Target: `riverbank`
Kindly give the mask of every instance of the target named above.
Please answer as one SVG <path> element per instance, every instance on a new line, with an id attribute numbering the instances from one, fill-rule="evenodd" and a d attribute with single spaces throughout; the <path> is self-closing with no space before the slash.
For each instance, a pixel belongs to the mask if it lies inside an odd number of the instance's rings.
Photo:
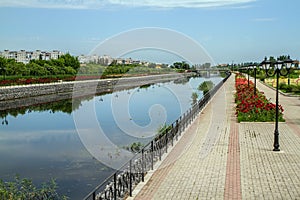
<path id="1" fill-rule="evenodd" d="M 44 84 L 25 85 L 19 86 L 12 86 L 0 87 L 0 110 L 4 110 L 13 109 L 21 107 L 25 107 L 38 104 L 45 103 L 67 99 L 80 97 L 85 96 L 89 96 L 97 94 L 108 93 L 121 90 L 128 89 L 145 85 L 169 81 L 175 80 L 186 77 L 194 75 L 193 73 L 174 73 L 168 74 L 134 77 L 118 78 L 109 79 L 93 80 L 80 81 L 64 82 Z"/>

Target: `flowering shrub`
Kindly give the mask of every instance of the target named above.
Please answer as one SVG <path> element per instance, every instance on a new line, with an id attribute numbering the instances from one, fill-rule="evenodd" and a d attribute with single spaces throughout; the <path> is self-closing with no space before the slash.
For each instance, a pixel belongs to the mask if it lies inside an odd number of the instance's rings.
<path id="1" fill-rule="evenodd" d="M 236 89 L 235 101 L 237 105 L 236 108 L 236 114 L 239 122 L 243 121 L 260 122 L 270 122 L 275 121 L 276 113 L 276 105 L 270 102 L 265 96 L 263 92 L 256 91 L 256 95 L 254 95 L 254 86 L 251 80 L 248 88 L 248 81 L 243 75 L 239 74 L 236 77 L 236 81 L 235 85 Z M 284 121 L 283 116 L 283 109 L 281 105 L 279 105 L 279 121 Z"/>
<path id="2" fill-rule="evenodd" d="M 39 77 L 29 78 L 18 78 L 12 79 L 0 80 L 0 86 L 4 86 L 19 85 L 37 84 L 42 83 L 47 83 L 58 82 L 59 80 L 66 81 L 85 80 L 98 79 L 102 78 L 99 76 L 92 75 L 88 76 L 68 76 L 59 78 L 57 77 L 45 77 L 37 78 Z"/>

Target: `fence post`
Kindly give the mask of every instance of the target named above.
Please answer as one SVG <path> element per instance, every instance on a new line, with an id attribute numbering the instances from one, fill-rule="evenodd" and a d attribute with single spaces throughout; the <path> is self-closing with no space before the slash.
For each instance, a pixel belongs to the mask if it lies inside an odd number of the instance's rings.
<path id="1" fill-rule="evenodd" d="M 132 197 L 132 160 L 130 160 L 129 173 L 129 189 L 130 197 Z"/>
<path id="2" fill-rule="evenodd" d="M 142 182 L 144 182 L 144 147 L 142 150 Z"/>
<path id="3" fill-rule="evenodd" d="M 117 173 L 114 173 L 114 199 L 116 200 L 117 198 Z"/>
<path id="4" fill-rule="evenodd" d="M 178 120 L 176 120 L 175 130 L 176 138 L 176 142 L 178 139 Z"/>
<path id="5" fill-rule="evenodd" d="M 173 147 L 174 134 L 174 128 L 172 123 L 171 128 L 172 126 L 171 131 L 171 138 L 172 140 L 171 141 Z"/>
<path id="6" fill-rule="evenodd" d="M 153 170 L 154 166 L 154 142 L 152 139 L 151 144 L 151 170 Z"/>
<path id="7" fill-rule="evenodd" d="M 183 132 L 185 123 L 184 120 L 185 122 L 185 112 L 182 116 L 181 125 L 180 131 Z"/>
<path id="8" fill-rule="evenodd" d="M 166 152 L 167 154 L 168 146 L 168 132 L 169 131 L 165 130 L 166 131 L 165 136 L 165 140 Z"/>
<path id="9" fill-rule="evenodd" d="M 182 119 L 180 115 L 179 122 L 178 126 L 179 136 L 181 136 L 181 130 L 182 120 L 180 119 Z"/>
<path id="10" fill-rule="evenodd" d="M 162 151 L 161 153 L 162 149 L 161 140 L 159 142 L 159 159 L 161 162 Z"/>

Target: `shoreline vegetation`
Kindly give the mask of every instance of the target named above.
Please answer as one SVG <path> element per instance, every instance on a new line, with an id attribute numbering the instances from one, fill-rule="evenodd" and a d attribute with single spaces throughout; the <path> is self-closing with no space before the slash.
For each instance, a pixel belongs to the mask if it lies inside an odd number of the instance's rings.
<path id="1" fill-rule="evenodd" d="M 195 69 L 185 62 L 176 62 L 172 65 L 151 63 L 147 66 L 142 64 L 118 64 L 114 62 L 107 66 L 92 63 L 86 64 L 80 64 L 77 57 L 72 56 L 68 54 L 63 55 L 57 59 L 47 60 L 32 60 L 27 64 L 17 62 L 13 59 L 7 59 L 0 56 L 0 86 L 23 85 L 42 83 L 49 83 L 65 81 L 85 80 L 104 79 L 111 78 L 130 77 L 151 75 L 186 72 L 187 70 L 191 70 Z"/>
<path id="2" fill-rule="evenodd" d="M 33 183 L 31 179 L 24 178 L 22 179 L 17 175 L 16 175 L 14 180 L 12 181 L 4 182 L 1 178 L 0 181 L 0 199 L 15 200 L 35 199 L 52 200 L 65 200 L 69 199 L 67 196 L 58 194 L 57 191 L 58 186 L 54 179 L 51 179 L 50 181 L 42 183 L 40 187 L 36 187 Z"/>

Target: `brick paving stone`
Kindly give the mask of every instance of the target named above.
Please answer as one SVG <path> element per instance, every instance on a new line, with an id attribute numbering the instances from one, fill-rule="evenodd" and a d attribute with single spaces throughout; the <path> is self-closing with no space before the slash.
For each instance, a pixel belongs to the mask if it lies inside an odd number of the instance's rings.
<path id="1" fill-rule="evenodd" d="M 240 152 L 243 159 L 241 162 L 242 197 L 244 199 L 251 197 L 267 199 L 300 199 L 300 177 L 299 173 L 300 165 L 300 138 L 296 136 L 286 123 L 280 123 L 280 137 L 281 145 L 285 147 L 284 151 L 276 152 L 272 151 L 273 147 L 274 127 L 274 123 L 241 123 L 239 126 L 240 142 L 241 150 Z"/>

